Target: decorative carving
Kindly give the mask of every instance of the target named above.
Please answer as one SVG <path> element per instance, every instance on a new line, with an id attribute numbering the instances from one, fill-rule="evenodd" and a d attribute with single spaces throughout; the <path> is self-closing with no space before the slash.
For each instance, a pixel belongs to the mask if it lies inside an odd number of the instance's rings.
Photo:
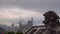
<path id="1" fill-rule="evenodd" d="M 56 24 L 60 23 L 59 22 L 58 18 L 59 20 L 59 16 L 53 11 L 49 11 L 44 14 L 45 18 L 46 19 L 42 22 L 47 26 L 50 24 L 53 26 Z M 54 25 L 53 25 L 53 24 L 54 24 Z"/>
<path id="2" fill-rule="evenodd" d="M 54 11 L 49 11 L 44 14 L 45 18 L 43 22 L 45 24 L 46 28 L 46 31 L 49 32 L 45 34 L 52 34 L 57 32 L 53 29 L 57 28 L 57 27 L 59 24 L 59 19 L 58 21 L 59 17 Z"/>

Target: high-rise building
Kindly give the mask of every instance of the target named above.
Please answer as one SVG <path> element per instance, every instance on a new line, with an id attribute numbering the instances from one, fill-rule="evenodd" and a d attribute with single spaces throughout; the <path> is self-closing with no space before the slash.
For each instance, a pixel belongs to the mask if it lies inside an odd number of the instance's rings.
<path id="1" fill-rule="evenodd" d="M 33 26 L 33 18 L 32 16 L 31 20 L 28 21 L 28 26 L 29 28 Z"/>
<path id="2" fill-rule="evenodd" d="M 21 20 L 19 22 L 19 31 L 22 32 L 23 32 L 23 26 Z"/>

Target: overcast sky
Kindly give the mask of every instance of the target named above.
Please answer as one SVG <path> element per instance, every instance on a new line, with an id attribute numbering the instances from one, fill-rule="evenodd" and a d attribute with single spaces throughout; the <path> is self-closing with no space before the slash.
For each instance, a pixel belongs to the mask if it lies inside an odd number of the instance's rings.
<path id="1" fill-rule="evenodd" d="M 38 18 L 41 20 L 43 20 L 43 14 L 48 11 L 51 10 L 56 11 L 54 12 L 58 13 L 59 16 L 60 14 L 60 0 L 0 0 L 0 23 L 3 24 L 10 24 L 10 22 L 9 21 L 13 19 L 18 18 L 20 17 L 25 19 L 25 18 L 29 17 L 33 17 Z M 37 24 L 38 24 L 38 23 L 37 22 Z"/>

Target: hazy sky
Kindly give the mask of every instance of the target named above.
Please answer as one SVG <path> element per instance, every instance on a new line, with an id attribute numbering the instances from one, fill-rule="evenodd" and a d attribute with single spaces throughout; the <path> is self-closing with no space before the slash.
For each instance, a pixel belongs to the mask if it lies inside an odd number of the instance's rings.
<path id="1" fill-rule="evenodd" d="M 11 23 L 9 21 L 13 20 L 20 17 L 25 19 L 25 18 L 29 17 L 33 17 L 38 18 L 41 20 L 43 20 L 43 14 L 48 11 L 51 10 L 52 10 L 59 14 L 60 16 L 60 0 L 0 0 L 0 24 L 6 24 L 4 23 L 9 24 Z M 38 24 L 38 23 L 37 22 L 37 24 Z"/>

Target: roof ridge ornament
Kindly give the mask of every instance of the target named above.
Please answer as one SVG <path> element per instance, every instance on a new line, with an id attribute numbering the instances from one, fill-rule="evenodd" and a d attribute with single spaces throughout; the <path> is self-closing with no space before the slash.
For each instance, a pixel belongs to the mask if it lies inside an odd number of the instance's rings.
<path id="1" fill-rule="evenodd" d="M 54 12 L 56 11 L 49 11 L 44 14 L 44 18 L 45 18 L 43 22 L 45 24 L 46 30 L 47 31 L 46 34 L 52 34 L 57 32 L 53 29 L 55 29 L 58 28 L 56 27 L 60 25 L 58 18 L 59 19 L 60 18 L 57 14 L 57 13 Z"/>

